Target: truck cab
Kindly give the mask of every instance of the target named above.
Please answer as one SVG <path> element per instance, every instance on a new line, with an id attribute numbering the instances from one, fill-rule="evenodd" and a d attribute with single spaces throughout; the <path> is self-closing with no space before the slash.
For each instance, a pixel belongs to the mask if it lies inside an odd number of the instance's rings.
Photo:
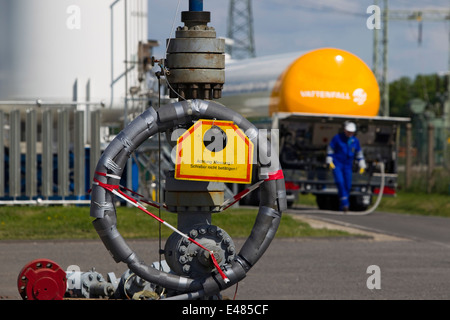
<path id="1" fill-rule="evenodd" d="M 397 187 L 397 161 L 400 126 L 410 120 L 406 118 L 354 116 L 300 113 L 291 112 L 287 113 L 282 112 L 272 114 L 272 129 L 279 129 L 279 158 L 285 176 L 288 205 L 292 205 L 296 201 L 300 194 L 311 194 L 315 195 L 318 208 L 325 210 L 338 210 L 339 204 L 338 195 L 332 172 L 326 164 L 327 147 L 333 136 L 343 130 L 343 124 L 347 119 L 355 122 L 357 126 L 356 136 L 360 141 L 367 165 L 366 171 L 362 174 L 357 173 L 357 165 L 355 161 L 352 187 L 350 198 L 350 211 L 364 211 L 371 205 L 373 196 L 380 192 L 381 179 L 384 179 L 383 195 L 395 195 Z M 384 166 L 384 172 L 380 172 L 377 162 L 382 162 Z"/>

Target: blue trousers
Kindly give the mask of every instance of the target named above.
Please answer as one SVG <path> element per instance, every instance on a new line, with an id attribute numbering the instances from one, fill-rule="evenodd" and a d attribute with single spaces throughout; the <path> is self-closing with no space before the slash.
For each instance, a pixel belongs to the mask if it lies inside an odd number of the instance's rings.
<path id="1" fill-rule="evenodd" d="M 352 185 L 352 163 L 348 164 L 336 161 L 334 162 L 335 168 L 333 171 L 333 175 L 338 190 L 338 194 L 340 203 L 339 209 L 341 210 L 345 207 L 349 207 L 349 201 L 350 193 Z"/>

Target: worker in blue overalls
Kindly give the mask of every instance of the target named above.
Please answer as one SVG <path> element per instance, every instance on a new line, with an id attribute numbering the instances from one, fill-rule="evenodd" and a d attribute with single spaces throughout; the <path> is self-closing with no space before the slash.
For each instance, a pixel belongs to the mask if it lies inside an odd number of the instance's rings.
<path id="1" fill-rule="evenodd" d="M 363 153 L 358 139 L 354 136 L 356 131 L 356 124 L 347 120 L 344 124 L 344 131 L 335 135 L 328 146 L 326 162 L 333 171 L 334 178 L 338 191 L 339 200 L 340 205 L 339 210 L 346 212 L 349 210 L 349 199 L 352 182 L 352 172 L 353 162 L 356 158 L 358 162 L 360 174 L 364 173 L 366 165 Z"/>

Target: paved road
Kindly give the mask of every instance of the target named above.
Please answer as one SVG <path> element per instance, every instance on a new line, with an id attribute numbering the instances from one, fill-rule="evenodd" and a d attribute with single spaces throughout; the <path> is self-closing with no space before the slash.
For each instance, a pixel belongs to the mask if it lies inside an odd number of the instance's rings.
<path id="1" fill-rule="evenodd" d="M 401 239 L 384 238 L 347 238 L 338 240 L 334 238 L 314 239 L 275 239 L 265 254 L 238 286 L 237 299 L 263 300 L 332 299 L 368 299 L 450 299 L 450 242 L 448 234 L 450 229 L 449 221 L 445 219 L 376 213 L 363 217 L 312 215 L 295 209 L 294 214 L 324 221 L 354 226 L 366 230 L 381 232 L 401 237 Z M 125 271 L 126 266 L 113 261 L 100 241 L 0 241 L 0 297 L 8 299 L 19 299 L 16 284 L 17 275 L 26 263 L 37 258 L 47 258 L 55 261 L 64 268 L 76 263 L 84 272 L 94 266 L 99 273 L 115 272 L 118 277 Z M 157 241 L 138 240 L 128 243 L 148 264 L 157 260 Z M 373 275 L 367 272 L 368 267 L 374 265 L 379 266 L 381 289 L 368 289 L 366 280 Z M 223 292 L 224 296 L 233 297 L 236 288 L 232 287 Z M 243 245 L 241 240 L 235 240 L 237 246 Z"/>
<path id="2" fill-rule="evenodd" d="M 288 212 L 301 216 L 358 228 L 364 230 L 372 231 L 406 238 L 413 240 L 430 242 L 450 248 L 450 219 L 441 217 L 430 217 L 417 215 L 397 214 L 382 212 L 376 212 L 365 216 L 336 214 L 331 215 L 317 212 L 314 208 L 308 208 L 303 207 L 289 210 Z M 312 214 L 311 210 L 315 211 Z"/>

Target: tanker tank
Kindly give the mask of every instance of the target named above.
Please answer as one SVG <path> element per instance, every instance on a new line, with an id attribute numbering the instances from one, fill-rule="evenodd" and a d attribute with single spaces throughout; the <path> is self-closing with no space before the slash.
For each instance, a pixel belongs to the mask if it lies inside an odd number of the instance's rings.
<path id="1" fill-rule="evenodd" d="M 260 117 L 269 117 L 275 112 L 296 112 L 318 114 L 333 114 L 363 116 L 377 116 L 379 109 L 380 98 L 378 84 L 374 75 L 365 62 L 355 55 L 347 51 L 334 48 L 321 48 L 307 52 L 300 52 L 229 62 L 226 67 L 226 81 L 223 91 L 223 98 L 219 101 L 249 118 Z"/>

